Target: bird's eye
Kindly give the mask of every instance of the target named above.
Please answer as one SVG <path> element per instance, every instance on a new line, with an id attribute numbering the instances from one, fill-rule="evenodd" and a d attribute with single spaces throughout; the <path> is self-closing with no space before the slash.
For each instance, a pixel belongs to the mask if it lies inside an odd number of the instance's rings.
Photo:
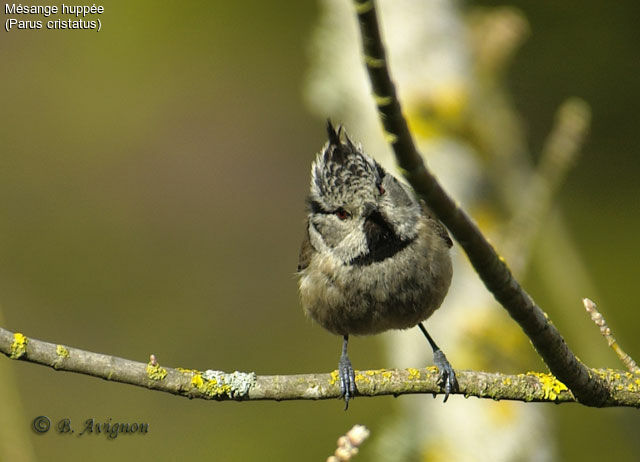
<path id="1" fill-rule="evenodd" d="M 350 215 L 344 208 L 340 207 L 334 212 L 337 217 L 341 220 L 343 220 L 347 219 Z"/>

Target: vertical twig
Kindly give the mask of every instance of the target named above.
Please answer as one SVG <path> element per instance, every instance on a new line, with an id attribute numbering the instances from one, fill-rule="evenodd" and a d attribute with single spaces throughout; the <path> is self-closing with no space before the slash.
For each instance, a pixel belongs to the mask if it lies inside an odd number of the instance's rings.
<path id="1" fill-rule="evenodd" d="M 629 371 L 636 374 L 640 374 L 640 369 L 632 358 L 626 353 L 622 349 L 618 344 L 609 327 L 608 327 L 604 318 L 597 308 L 596 304 L 588 298 L 584 298 L 583 303 L 586 310 L 589 313 L 592 320 L 599 328 L 601 333 L 606 339 L 608 344 L 614 351 L 621 361 Z"/>
<path id="2" fill-rule="evenodd" d="M 512 271 L 516 274 L 520 274 L 524 268 L 533 241 L 540 228 L 540 224 L 546 214 L 552 207 L 552 201 L 555 195 L 580 152 L 590 124 L 591 113 L 588 104 L 579 98 L 571 98 L 564 102 L 557 111 L 555 124 L 547 139 L 541 154 L 538 166 L 532 175 L 528 186 L 520 197 L 520 206 L 517 210 L 508 228 L 504 242 L 504 254 L 510 261 Z"/>

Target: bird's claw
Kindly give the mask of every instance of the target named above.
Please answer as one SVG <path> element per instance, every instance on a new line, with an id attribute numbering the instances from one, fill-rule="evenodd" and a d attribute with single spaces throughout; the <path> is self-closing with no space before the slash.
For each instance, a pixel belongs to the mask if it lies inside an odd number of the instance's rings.
<path id="1" fill-rule="evenodd" d="M 340 358 L 338 370 L 340 381 L 341 396 L 345 401 L 345 411 L 347 410 L 350 398 L 354 397 L 357 392 L 355 381 L 355 372 L 347 355 L 344 355 Z"/>
<path id="2" fill-rule="evenodd" d="M 434 362 L 439 370 L 439 374 L 438 385 L 444 389 L 445 396 L 443 402 L 446 402 L 450 393 L 458 391 L 458 384 L 454 370 L 447 359 L 444 353 L 439 349 L 434 351 Z"/>

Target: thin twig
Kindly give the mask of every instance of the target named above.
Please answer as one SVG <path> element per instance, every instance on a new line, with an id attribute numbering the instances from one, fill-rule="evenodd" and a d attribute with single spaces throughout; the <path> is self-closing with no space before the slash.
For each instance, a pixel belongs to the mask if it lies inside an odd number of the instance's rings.
<path id="1" fill-rule="evenodd" d="M 516 274 L 521 274 L 531 249 L 532 242 L 540 229 L 540 225 L 548 211 L 552 208 L 556 192 L 564 181 L 570 168 L 574 165 L 583 145 L 590 124 L 591 112 L 587 103 L 577 98 L 569 98 L 557 110 L 555 124 L 544 145 L 537 168 L 532 174 L 527 188 L 520 196 L 520 205 L 509 225 L 504 241 L 503 251 L 505 256 L 511 263 L 511 270 Z"/>
<path id="2" fill-rule="evenodd" d="M 337 442 L 337 448 L 332 456 L 328 457 L 327 462 L 349 462 L 358 452 L 358 447 L 370 436 L 370 432 L 364 425 L 354 425 L 347 433 L 339 438 Z"/>
<path id="3" fill-rule="evenodd" d="M 601 333 L 606 339 L 608 344 L 614 351 L 621 361 L 629 371 L 635 374 L 640 374 L 640 369 L 632 358 L 626 353 L 622 349 L 617 342 L 601 313 L 599 312 L 595 303 L 588 298 L 584 298 L 583 303 L 586 310 L 589 313 L 592 320 L 599 328 Z"/>
<path id="4" fill-rule="evenodd" d="M 360 28 L 364 52 L 364 60 L 372 86 L 373 94 L 387 138 L 408 181 L 436 215 L 447 227 L 466 252 L 471 263 L 486 286 L 522 328 L 553 374 L 569 387 L 581 403 L 592 406 L 602 406 L 609 399 L 607 389 L 600 379 L 590 374 L 588 368 L 578 360 L 566 344 L 563 338 L 547 317 L 513 276 L 505 262 L 496 252 L 471 219 L 446 192 L 425 165 L 421 156 L 416 148 L 403 115 L 393 82 L 388 71 L 384 47 L 381 39 L 374 0 L 354 0 Z"/>
<path id="5" fill-rule="evenodd" d="M 252 372 L 239 372 L 227 373 L 220 371 L 162 367 L 155 356 L 148 364 L 38 340 L 0 328 L 0 352 L 12 359 L 48 366 L 60 371 L 69 371 L 191 398 L 224 401 L 274 400 L 313 400 L 336 399 L 340 397 L 338 373 L 287 375 L 257 375 Z M 577 401 L 565 385 L 550 374 L 530 372 L 516 375 L 460 370 L 455 372 L 459 383 L 458 395 L 499 400 L 564 403 Z M 441 394 L 437 367 L 355 371 L 359 396 L 371 397 L 388 395 L 397 396 L 407 394 Z M 624 371 L 590 369 L 588 373 L 601 379 L 607 388 L 607 399 L 601 406 L 619 406 L 640 407 L 640 378 Z"/>

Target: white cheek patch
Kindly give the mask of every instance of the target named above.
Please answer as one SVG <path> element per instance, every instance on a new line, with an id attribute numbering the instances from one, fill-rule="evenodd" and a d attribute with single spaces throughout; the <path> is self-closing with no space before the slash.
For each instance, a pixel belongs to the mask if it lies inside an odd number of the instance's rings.
<path id="1" fill-rule="evenodd" d="M 360 226 L 358 228 L 351 231 L 333 250 L 334 254 L 346 264 L 355 258 L 368 252 L 366 237 Z"/>
<path id="2" fill-rule="evenodd" d="M 361 224 L 352 230 L 333 248 L 326 244 L 325 240 L 316 227 L 310 223 L 309 228 L 309 238 L 312 246 L 320 255 L 331 254 L 343 263 L 348 263 L 355 258 L 368 252 L 368 248 L 365 234 L 362 230 Z"/>
<path id="3" fill-rule="evenodd" d="M 321 235 L 317 230 L 315 226 L 313 226 L 310 221 L 308 230 L 309 232 L 309 236 L 310 242 L 312 246 L 315 250 L 321 254 L 326 253 L 330 251 L 329 247 L 326 245 Z"/>

